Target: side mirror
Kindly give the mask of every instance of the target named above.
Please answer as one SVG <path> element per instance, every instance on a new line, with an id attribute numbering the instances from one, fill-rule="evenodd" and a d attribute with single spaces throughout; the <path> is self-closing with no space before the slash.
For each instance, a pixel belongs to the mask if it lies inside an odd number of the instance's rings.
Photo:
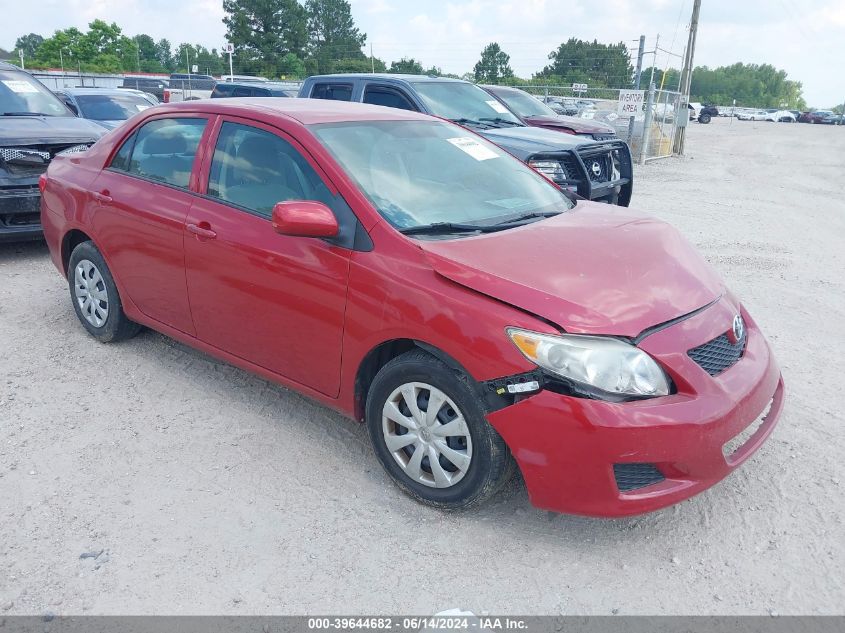
<path id="1" fill-rule="evenodd" d="M 291 236 L 323 238 L 337 237 L 339 230 L 338 223 L 332 211 L 322 202 L 297 200 L 277 203 L 272 210 L 272 224 L 275 231 L 280 234 Z"/>
<path id="2" fill-rule="evenodd" d="M 79 112 L 77 108 L 72 102 L 68 101 L 64 101 L 65 105 L 73 112 L 75 116 L 79 116 Z"/>

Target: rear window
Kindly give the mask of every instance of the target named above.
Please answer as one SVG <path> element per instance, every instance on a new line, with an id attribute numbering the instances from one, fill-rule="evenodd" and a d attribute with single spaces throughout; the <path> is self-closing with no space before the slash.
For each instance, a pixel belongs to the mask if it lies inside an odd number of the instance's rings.
<path id="1" fill-rule="evenodd" d="M 320 99 L 346 101 L 351 101 L 352 97 L 352 84 L 340 84 L 316 83 L 313 87 L 311 94 L 311 98 Z"/>
<path id="2" fill-rule="evenodd" d="M 207 121 L 200 118 L 176 118 L 172 119 L 157 119 L 147 123 L 127 140 L 116 154 L 111 164 L 111 168 L 120 170 L 162 183 L 184 188 L 188 185 L 196 151 Z"/>

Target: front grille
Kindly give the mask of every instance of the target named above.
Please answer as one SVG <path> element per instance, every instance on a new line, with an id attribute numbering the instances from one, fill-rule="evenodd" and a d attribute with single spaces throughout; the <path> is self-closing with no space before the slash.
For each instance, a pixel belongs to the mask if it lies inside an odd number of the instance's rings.
<path id="1" fill-rule="evenodd" d="M 613 469 L 617 487 L 621 492 L 625 492 L 646 487 L 664 481 L 665 478 L 655 465 L 650 463 L 626 463 L 624 464 L 614 464 Z"/>
<path id="2" fill-rule="evenodd" d="M 742 338 L 738 340 L 736 344 L 732 344 L 726 334 L 721 335 L 702 345 L 688 351 L 688 355 L 711 376 L 717 376 L 732 366 L 741 358 L 744 351 L 747 338 L 747 334 L 743 332 Z"/>

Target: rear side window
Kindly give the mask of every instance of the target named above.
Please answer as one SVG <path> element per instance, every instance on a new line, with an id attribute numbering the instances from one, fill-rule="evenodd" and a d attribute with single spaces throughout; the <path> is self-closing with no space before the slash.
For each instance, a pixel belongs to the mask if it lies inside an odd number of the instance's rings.
<path id="1" fill-rule="evenodd" d="M 252 91 L 250 88 L 241 86 L 236 86 L 233 91 L 232 94 L 233 97 L 245 97 L 252 96 Z"/>
<path id="2" fill-rule="evenodd" d="M 279 136 L 264 130 L 226 121 L 221 128 L 211 166 L 207 195 L 231 203 L 265 217 L 269 218 L 276 203 L 291 200 L 315 200 L 334 207 L 333 196 L 320 177 L 294 146 Z"/>
<path id="3" fill-rule="evenodd" d="M 312 87 L 311 98 L 320 99 L 344 101 L 351 101 L 352 97 L 352 84 L 339 84 L 317 83 Z"/>
<path id="4" fill-rule="evenodd" d="M 394 89 L 377 86 L 368 86 L 365 91 L 363 101 L 370 104 L 415 111 L 416 109 L 408 99 L 401 93 Z"/>
<path id="5" fill-rule="evenodd" d="M 157 119 L 146 124 L 125 142 L 113 159 L 111 167 L 155 181 L 187 189 L 195 155 L 206 124 L 206 119 L 190 118 L 173 119 Z"/>

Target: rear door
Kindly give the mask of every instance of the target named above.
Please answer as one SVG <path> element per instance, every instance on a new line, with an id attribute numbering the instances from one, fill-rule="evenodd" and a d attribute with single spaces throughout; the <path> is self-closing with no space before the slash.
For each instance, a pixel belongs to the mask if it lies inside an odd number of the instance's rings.
<path id="1" fill-rule="evenodd" d="M 185 254 L 189 297 L 198 338 L 218 348 L 332 397 L 339 392 L 341 351 L 348 275 L 351 250 L 329 240 L 278 235 L 272 228 L 271 213 L 275 203 L 288 200 L 316 200 L 324 203 L 334 210 L 343 232 L 355 218 L 347 204 L 302 147 L 291 137 L 273 127 L 233 117 L 221 117 L 213 154 L 203 173 L 200 196 L 194 202 L 188 215 Z"/>
<path id="2" fill-rule="evenodd" d="M 198 148 L 208 126 L 207 116 L 186 114 L 160 117 L 148 121 L 125 140 L 106 169 L 99 174 L 92 187 L 93 223 L 97 240 L 124 290 L 142 313 L 159 322 L 189 334 L 195 333 L 187 298 L 183 240 L 186 217 L 194 195 L 189 189 L 196 176 L 193 170 Z"/>

